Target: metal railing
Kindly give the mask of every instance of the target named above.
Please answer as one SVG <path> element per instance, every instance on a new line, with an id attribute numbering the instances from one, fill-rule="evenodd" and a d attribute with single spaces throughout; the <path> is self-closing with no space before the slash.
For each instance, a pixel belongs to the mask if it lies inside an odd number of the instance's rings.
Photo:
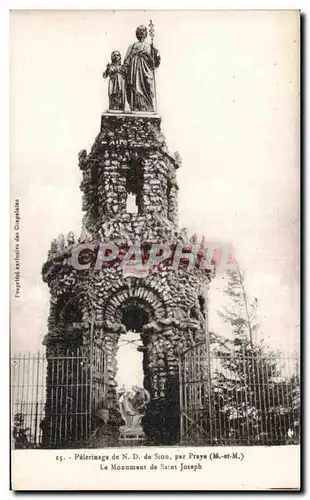
<path id="1" fill-rule="evenodd" d="M 181 355 L 180 364 L 180 382 L 181 444 L 228 445 L 274 445 L 299 443 L 300 409 L 299 360 L 296 356 L 275 355 L 263 353 L 257 349 L 242 350 L 239 354 L 231 352 L 223 355 L 209 351 L 207 344 L 201 344 L 190 349 Z"/>
<path id="2" fill-rule="evenodd" d="M 106 384 L 105 379 L 106 369 L 105 356 L 101 348 L 67 350 L 64 354 L 57 356 L 47 356 L 41 353 L 36 354 L 14 355 L 11 360 L 12 441 L 15 448 L 44 448 L 77 447 L 82 446 L 88 439 L 92 431 L 92 410 L 104 405 L 106 393 Z"/>
<path id="3" fill-rule="evenodd" d="M 44 420 L 46 395 L 45 386 L 45 381 L 47 366 L 46 357 L 40 353 L 34 354 L 29 353 L 22 355 L 14 355 L 11 360 L 11 399 L 12 421 L 12 431 L 13 445 L 17 448 L 39 447 L 42 437 L 42 429 L 41 422 Z"/>
<path id="4" fill-rule="evenodd" d="M 269 355 L 258 350 L 244 350 L 239 353 L 229 352 L 220 355 L 216 352 L 211 352 L 204 343 L 185 351 L 180 358 L 180 432 L 182 445 L 274 445 L 299 443 L 300 423 L 300 403 L 299 360 L 297 356 Z M 76 448 L 85 446 L 93 431 L 93 415 L 98 408 L 104 408 L 106 401 L 106 383 L 107 359 L 101 347 L 95 346 L 87 349 L 82 348 L 52 357 L 39 353 L 13 356 L 11 361 L 12 443 L 15 448 Z M 143 445 L 143 440 L 136 436 L 130 436 L 130 442 Z M 123 435 L 120 440 L 129 445 L 128 436 Z"/>

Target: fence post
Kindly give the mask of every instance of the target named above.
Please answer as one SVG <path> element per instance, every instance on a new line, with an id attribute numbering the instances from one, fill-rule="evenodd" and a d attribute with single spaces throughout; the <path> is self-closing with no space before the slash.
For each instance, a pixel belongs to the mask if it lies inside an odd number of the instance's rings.
<path id="1" fill-rule="evenodd" d="M 206 343 L 207 351 L 207 372 L 208 382 L 207 380 L 208 386 L 208 399 L 210 431 L 210 443 L 212 446 L 213 442 L 213 426 L 212 403 L 211 398 L 212 392 L 211 371 L 211 360 L 210 343 L 209 334 L 207 337 L 207 345 Z"/>
<path id="2" fill-rule="evenodd" d="M 210 338 L 208 326 L 208 295 L 209 294 L 205 293 L 204 308 L 204 317 L 205 321 L 204 322 L 206 339 L 207 361 L 207 374 L 208 380 L 207 378 L 208 392 L 208 399 L 210 431 L 210 444 L 213 445 L 213 430 L 212 409 L 212 405 L 211 396 L 212 392 L 211 371 L 211 361 L 210 342 Z"/>
<path id="3" fill-rule="evenodd" d="M 248 403 L 247 392 L 248 388 L 246 380 L 246 369 L 245 354 L 245 350 L 243 347 L 242 351 L 243 365 L 244 378 L 245 398 L 245 403 L 246 413 L 245 411 L 246 419 L 247 437 L 247 441 L 249 445 L 250 443 L 249 425 L 248 412 Z"/>
<path id="4" fill-rule="evenodd" d="M 183 434 L 184 436 L 183 419 L 183 410 L 184 412 L 183 403 L 183 388 L 182 367 L 182 354 L 180 349 L 179 352 L 179 398 L 180 418 L 180 444 L 182 444 Z"/>
<path id="5" fill-rule="evenodd" d="M 36 365 L 37 371 L 36 383 L 35 402 L 35 442 L 37 442 L 38 428 L 38 415 L 39 395 L 39 375 L 40 361 L 40 357 L 39 352 L 38 350 L 37 357 L 37 361 Z"/>
<path id="6" fill-rule="evenodd" d="M 89 358 L 90 380 L 89 401 L 89 432 L 88 439 L 91 435 L 92 429 L 92 407 L 93 385 L 93 341 L 94 319 L 94 313 L 92 313 L 91 325 L 90 334 L 90 354 Z"/>

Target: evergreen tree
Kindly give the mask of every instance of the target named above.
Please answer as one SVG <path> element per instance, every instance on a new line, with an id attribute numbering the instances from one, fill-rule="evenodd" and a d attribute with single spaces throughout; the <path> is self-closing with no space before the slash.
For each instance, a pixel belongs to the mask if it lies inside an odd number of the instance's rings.
<path id="1" fill-rule="evenodd" d="M 14 445 L 16 449 L 23 448 L 28 448 L 29 446 L 29 432 L 30 428 L 26 427 L 25 421 L 25 417 L 22 412 L 19 412 L 14 415 L 13 428 L 13 433 Z"/>
<path id="2" fill-rule="evenodd" d="M 228 272 L 228 285 L 224 292 L 229 299 L 229 305 L 222 308 L 219 314 L 223 321 L 229 324 L 233 335 L 231 340 L 214 334 L 210 334 L 211 363 L 211 390 L 209 406 L 212 410 L 211 421 L 209 432 L 214 443 L 273 444 L 283 444 L 298 439 L 299 404 L 298 387 L 298 375 L 281 376 L 281 369 L 286 361 L 280 353 L 268 349 L 263 341 L 257 341 L 259 326 L 257 319 L 257 312 L 258 302 L 256 298 L 251 302 L 246 292 L 244 281 L 245 275 L 236 264 L 235 269 Z"/>

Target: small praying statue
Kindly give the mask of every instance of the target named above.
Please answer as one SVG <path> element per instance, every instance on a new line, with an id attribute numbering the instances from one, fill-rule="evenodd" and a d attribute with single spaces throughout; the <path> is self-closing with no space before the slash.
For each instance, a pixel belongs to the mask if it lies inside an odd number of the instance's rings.
<path id="1" fill-rule="evenodd" d="M 119 51 L 113 51 L 111 55 L 111 63 L 108 63 L 105 71 L 103 74 L 103 78 L 109 77 L 109 85 L 108 89 L 109 99 L 109 110 L 119 110 L 124 111 L 125 105 L 125 92 L 124 75 L 124 71 L 123 67 L 121 63 L 121 55 Z"/>

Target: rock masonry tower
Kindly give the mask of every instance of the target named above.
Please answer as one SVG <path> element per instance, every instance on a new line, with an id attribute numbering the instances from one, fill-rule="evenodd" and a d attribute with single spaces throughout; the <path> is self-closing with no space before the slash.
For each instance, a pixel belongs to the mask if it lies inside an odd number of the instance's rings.
<path id="1" fill-rule="evenodd" d="M 130 330 L 140 334 L 142 342 L 144 386 L 150 397 L 142 421 L 143 430 L 148 444 L 173 444 L 179 441 L 179 353 L 184 349 L 205 340 L 205 289 L 212 277 L 212 268 L 202 265 L 205 253 L 203 242 L 197 242 L 195 235 L 190 238 L 185 229 L 178 230 L 177 184 L 176 173 L 180 165 L 180 155 L 170 153 L 161 129 L 161 119 L 155 108 L 155 70 L 160 64 L 159 52 L 146 39 L 147 29 L 141 25 L 136 32 L 138 41 L 130 46 L 123 64 L 118 52 L 113 53 L 104 75 L 109 77 L 109 110 L 101 115 L 101 128 L 89 153 L 84 150 L 79 153 L 79 165 L 82 175 L 81 185 L 84 215 L 81 236 L 76 239 L 72 233 L 54 240 L 46 262 L 43 267 L 43 279 L 49 286 L 51 297 L 48 331 L 44 341 L 48 359 L 64 356 L 68 349 L 81 349 L 88 354 L 88 362 L 71 369 L 71 379 L 77 376 L 77 371 L 87 370 L 89 390 L 81 394 L 77 390 L 59 396 L 61 409 L 66 407 L 63 422 L 67 417 L 67 399 L 79 399 L 79 413 L 87 413 L 85 408 L 91 408 L 90 420 L 80 427 L 78 439 L 88 438 L 88 445 L 92 445 L 90 436 L 97 436 L 96 447 L 117 444 L 122 420 L 119 409 L 116 359 L 119 341 Z M 46 423 L 42 433 L 46 440 L 51 440 L 51 431 L 55 434 L 54 442 L 60 441 L 65 432 L 50 429 L 59 425 L 59 409 L 53 421 L 54 400 L 51 391 L 47 388 Z M 49 367 L 47 377 L 50 387 L 60 385 L 61 375 L 53 375 Z M 112 255 L 115 246 L 119 251 L 116 256 Z M 196 259 L 192 265 L 190 255 L 195 255 Z M 133 368 L 128 358 L 128 371 Z M 124 107 L 126 97 L 129 110 Z"/>

